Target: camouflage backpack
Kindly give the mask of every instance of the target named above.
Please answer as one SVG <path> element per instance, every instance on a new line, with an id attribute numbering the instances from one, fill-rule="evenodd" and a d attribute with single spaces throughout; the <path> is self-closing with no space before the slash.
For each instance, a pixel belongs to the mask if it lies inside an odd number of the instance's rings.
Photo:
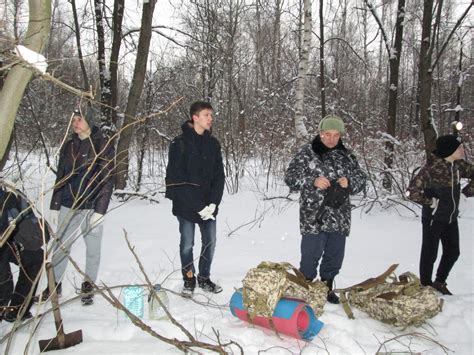
<path id="1" fill-rule="evenodd" d="M 320 281 L 312 282 L 308 282 L 300 271 L 289 263 L 262 262 L 255 268 L 250 269 L 243 280 L 243 303 L 250 317 L 259 316 L 270 318 L 279 300 L 283 297 L 297 298 L 306 301 L 313 309 L 314 313 L 318 316 L 322 315 L 328 289 L 325 284 Z"/>
<path id="2" fill-rule="evenodd" d="M 398 279 L 394 277 L 389 282 L 386 280 L 399 264 L 394 264 L 383 274 L 378 277 L 369 279 L 361 283 L 346 289 L 335 290 L 341 294 L 341 300 L 344 308 L 350 319 L 354 318 L 350 309 L 349 304 L 367 313 L 373 318 L 395 326 L 406 327 L 411 325 L 418 326 L 439 313 L 442 309 L 443 300 L 438 297 L 435 290 L 431 287 L 422 286 L 417 276 L 410 272 L 402 273 Z"/>

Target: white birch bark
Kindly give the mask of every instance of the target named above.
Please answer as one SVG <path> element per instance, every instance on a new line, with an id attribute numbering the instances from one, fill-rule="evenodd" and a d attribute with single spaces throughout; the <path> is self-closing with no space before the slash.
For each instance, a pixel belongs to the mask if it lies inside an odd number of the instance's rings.
<path id="1" fill-rule="evenodd" d="M 0 161 L 5 154 L 13 128 L 16 115 L 26 87 L 32 76 L 34 69 L 26 67 L 18 63 L 11 69 L 6 78 L 3 88 L 0 92 Z M 51 25 L 51 0 L 29 0 L 29 20 L 27 32 L 21 44 L 34 52 L 41 53 L 45 47 L 49 36 Z"/>
<path id="2" fill-rule="evenodd" d="M 304 8 L 303 37 L 301 55 L 298 71 L 298 75 L 295 94 L 295 115 L 294 119 L 295 127 L 295 134 L 297 146 L 301 146 L 307 139 L 308 133 L 304 123 L 304 96 L 305 86 L 309 65 L 309 55 L 311 44 L 312 25 L 311 0 L 304 0 Z"/>

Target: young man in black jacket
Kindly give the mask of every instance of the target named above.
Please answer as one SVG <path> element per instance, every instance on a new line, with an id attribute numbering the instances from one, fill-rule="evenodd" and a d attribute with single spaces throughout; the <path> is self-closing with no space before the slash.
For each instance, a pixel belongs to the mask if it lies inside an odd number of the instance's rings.
<path id="1" fill-rule="evenodd" d="M 67 266 L 69 253 L 74 242 L 82 236 L 86 245 L 86 254 L 85 273 L 87 277 L 83 282 L 81 288 L 83 305 L 93 304 L 92 286 L 88 279 L 95 282 L 97 278 L 100 262 L 104 215 L 106 214 L 113 190 L 114 184 L 113 172 L 114 168 L 114 149 L 112 143 L 105 138 L 98 127 L 94 125 L 93 111 L 89 108 L 86 112 L 76 110 L 73 115 L 72 124 L 73 133 L 71 137 L 63 146 L 60 152 L 56 180 L 50 206 L 50 223 L 58 225 L 57 232 L 58 240 L 54 246 L 52 261 L 57 287 L 58 296 L 62 291 L 61 282 Z M 49 291 L 47 287 L 43 292 L 41 298 L 45 301 L 49 296 Z M 35 301 L 40 301 L 38 296 Z"/>
<path id="2" fill-rule="evenodd" d="M 202 248 L 199 260 L 199 273 L 197 277 L 198 284 L 204 291 L 218 293 L 223 290 L 220 286 L 211 281 L 210 276 L 211 267 L 216 243 L 216 219 L 218 208 L 222 198 L 225 178 L 219 141 L 211 135 L 211 128 L 213 120 L 213 108 L 209 102 L 197 101 L 190 106 L 190 119 L 181 126 L 183 133 L 175 138 L 170 144 L 168 164 L 166 174 L 166 197 L 173 201 L 172 213 L 178 218 L 180 234 L 180 254 L 184 284 L 182 295 L 188 297 L 193 294 L 196 284 L 193 252 L 195 225 L 199 226 L 201 233 Z"/>
<path id="3" fill-rule="evenodd" d="M 0 186 L 0 311 L 0 319 L 10 322 L 31 318 L 30 309 L 32 305 L 32 296 L 37 288 L 38 276 L 43 264 L 43 246 L 49 239 L 47 228 L 43 233 L 44 224 L 36 217 L 29 203 L 19 191 L 10 189 Z M 19 267 L 18 277 L 15 287 L 11 270 L 9 263 L 13 263 Z"/>

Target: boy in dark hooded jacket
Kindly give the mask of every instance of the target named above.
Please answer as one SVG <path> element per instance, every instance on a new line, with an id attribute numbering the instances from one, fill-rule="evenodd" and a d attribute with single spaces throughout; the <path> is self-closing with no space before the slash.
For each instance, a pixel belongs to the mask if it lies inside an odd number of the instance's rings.
<path id="1" fill-rule="evenodd" d="M 115 153 L 112 142 L 106 139 L 95 124 L 92 109 L 88 108 L 86 112 L 78 110 L 74 112 L 71 125 L 73 132 L 70 139 L 64 144 L 60 152 L 56 180 L 50 206 L 50 223 L 57 225 L 57 233 L 58 239 L 54 245 L 52 260 L 58 296 L 62 293 L 61 281 L 64 275 L 68 261 L 68 255 L 74 243 L 79 237 L 83 237 L 86 247 L 85 278 L 81 286 L 83 305 L 93 304 L 92 284 L 88 280 L 95 282 L 97 278 L 100 263 L 104 216 L 107 211 L 114 185 L 114 159 Z M 49 290 L 47 287 L 40 296 L 43 301 L 49 297 Z M 35 302 L 40 300 L 37 296 Z"/>
<path id="2" fill-rule="evenodd" d="M 454 135 L 446 135 L 438 138 L 436 142 L 436 149 L 430 160 L 410 182 L 407 191 L 407 197 L 411 200 L 422 205 L 422 245 L 420 261 L 420 282 L 426 286 L 431 286 L 444 295 L 453 294 L 448 290 L 446 282 L 449 273 L 460 255 L 458 222 L 459 204 L 461 191 L 460 178 L 466 178 L 471 179 L 471 184 L 474 177 L 474 167 L 464 160 L 465 156 L 461 138 Z M 434 283 L 432 279 L 433 268 L 437 257 L 438 247 L 441 240 L 443 252 Z M 462 191 L 469 197 L 469 188 Z"/>

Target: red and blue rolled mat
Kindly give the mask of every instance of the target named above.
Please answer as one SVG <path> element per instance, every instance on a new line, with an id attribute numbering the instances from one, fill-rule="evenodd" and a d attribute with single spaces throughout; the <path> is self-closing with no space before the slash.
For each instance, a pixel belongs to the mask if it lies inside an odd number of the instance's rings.
<path id="1" fill-rule="evenodd" d="M 239 289 L 232 295 L 230 303 L 230 309 L 233 315 L 240 319 L 265 328 L 274 329 L 278 332 L 284 334 L 303 340 L 310 341 L 318 334 L 324 324 L 316 318 L 312 308 L 302 300 L 289 298 L 282 298 L 277 304 L 271 318 L 273 326 L 268 318 L 260 316 L 255 316 L 251 321 L 248 313 L 243 304 L 242 289 Z"/>

